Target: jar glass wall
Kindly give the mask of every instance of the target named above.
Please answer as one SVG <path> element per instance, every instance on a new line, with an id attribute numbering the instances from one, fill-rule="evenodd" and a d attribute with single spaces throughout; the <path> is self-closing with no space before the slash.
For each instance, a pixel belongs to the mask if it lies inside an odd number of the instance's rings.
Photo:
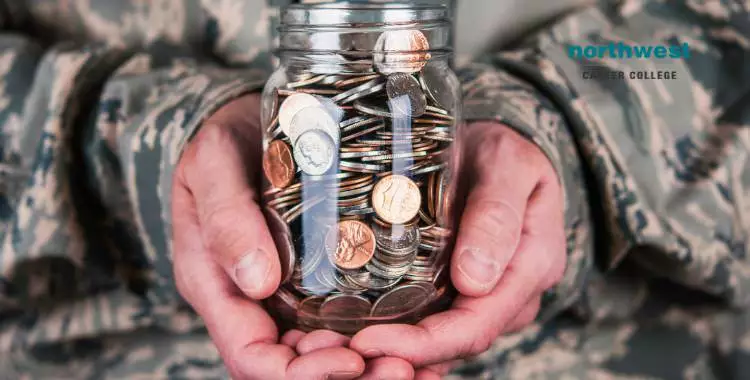
<path id="1" fill-rule="evenodd" d="M 457 129 L 460 124 L 459 83 L 449 64 L 451 56 L 448 13 L 444 7 L 389 4 L 292 5 L 281 12 L 279 65 L 263 92 L 262 122 L 264 127 L 264 211 L 282 262 L 282 287 L 266 304 L 284 327 L 306 330 L 326 328 L 350 335 L 369 325 L 381 323 L 412 323 L 449 305 L 453 293 L 448 273 L 454 234 L 454 176 L 458 155 Z"/>

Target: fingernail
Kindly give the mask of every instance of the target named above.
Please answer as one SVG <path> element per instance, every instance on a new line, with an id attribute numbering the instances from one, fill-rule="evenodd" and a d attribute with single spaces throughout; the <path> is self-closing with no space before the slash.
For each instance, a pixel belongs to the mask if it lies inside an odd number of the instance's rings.
<path id="1" fill-rule="evenodd" d="M 484 254 L 478 249 L 464 249 L 459 257 L 458 268 L 468 279 L 483 287 L 487 287 L 494 286 L 500 275 L 500 266 L 493 256 Z"/>
<path id="2" fill-rule="evenodd" d="M 243 290 L 252 291 L 256 291 L 263 287 L 270 270 L 270 264 L 265 253 L 261 250 L 255 250 L 245 255 L 235 266 L 234 271 L 236 284 Z"/>
<path id="3" fill-rule="evenodd" d="M 359 372 L 347 372 L 343 371 L 345 372 L 335 372 L 331 373 L 326 376 L 326 380 L 348 380 L 353 379 L 359 376 Z"/>
<path id="4" fill-rule="evenodd" d="M 383 356 L 383 352 L 377 349 L 370 349 L 365 351 L 364 352 L 364 356 L 369 358 Z"/>

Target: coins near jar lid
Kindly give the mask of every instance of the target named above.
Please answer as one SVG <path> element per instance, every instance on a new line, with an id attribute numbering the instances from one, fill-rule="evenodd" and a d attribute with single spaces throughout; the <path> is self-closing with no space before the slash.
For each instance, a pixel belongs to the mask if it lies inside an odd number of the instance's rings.
<path id="1" fill-rule="evenodd" d="M 425 113 L 427 104 L 425 95 L 420 85 L 418 80 L 411 75 L 406 73 L 396 73 L 388 76 L 386 83 L 386 90 L 389 100 L 391 111 L 400 115 L 415 117 L 419 117 Z"/>
<path id="2" fill-rule="evenodd" d="M 275 243 L 279 256 L 281 267 L 281 284 L 287 282 L 291 277 L 293 273 L 296 261 L 296 254 L 292 239 L 292 234 L 287 224 L 279 214 L 273 208 L 265 207 L 264 212 L 268 227 Z"/>
<path id="3" fill-rule="evenodd" d="M 291 122 L 296 113 L 304 108 L 314 106 L 320 106 L 320 101 L 313 95 L 301 93 L 296 93 L 284 99 L 279 108 L 279 123 L 283 132 L 289 137 L 289 130 Z"/>
<path id="4" fill-rule="evenodd" d="M 405 29 L 403 30 L 391 30 L 383 32 L 378 38 L 373 49 L 373 60 L 376 70 L 386 75 L 400 72 L 403 73 L 414 73 L 420 71 L 431 57 L 429 43 L 425 35 L 421 31 L 414 29 Z"/>
<path id="5" fill-rule="evenodd" d="M 366 96 L 382 91 L 385 87 L 382 78 L 377 78 L 370 81 L 350 89 L 331 98 L 333 102 L 340 104 L 348 103 L 360 98 Z"/>
<path id="6" fill-rule="evenodd" d="M 377 74 L 368 74 L 361 76 L 356 76 L 349 78 L 344 78 L 337 81 L 333 83 L 334 87 L 339 88 L 349 88 L 347 87 L 358 85 L 365 82 L 378 78 L 380 76 Z"/>
<path id="7" fill-rule="evenodd" d="M 406 314 L 412 312 L 425 305 L 429 302 L 430 293 L 424 287 L 413 283 L 409 283 L 395 288 L 384 294 L 374 303 L 370 312 L 370 316 L 375 317 L 388 317 Z"/>
<path id="8" fill-rule="evenodd" d="M 358 221 L 343 221 L 338 223 L 338 227 L 330 229 L 326 237 L 326 247 L 328 251 L 330 261 L 338 268 L 346 270 L 350 270 L 362 268 L 371 260 L 374 253 L 376 244 L 373 232 L 366 223 Z"/>
<path id="9" fill-rule="evenodd" d="M 317 176 L 325 174 L 333 165 L 336 160 L 336 145 L 332 138 L 326 133 L 321 130 L 314 129 L 303 132 L 296 140 L 294 148 L 294 157 L 301 170 L 308 175 Z"/>
<path id="10" fill-rule="evenodd" d="M 340 140 L 340 131 L 337 122 L 331 116 L 327 110 L 319 106 L 313 106 L 304 108 L 298 111 L 296 115 L 291 120 L 287 135 L 293 143 L 296 141 L 302 133 L 312 130 L 320 130 L 328 134 L 337 145 Z"/>
<path id="11" fill-rule="evenodd" d="M 322 319 L 324 325 L 332 330 L 347 334 L 356 332 L 365 326 L 365 321 L 363 318 L 369 316 L 372 305 L 368 299 L 359 295 L 341 294 L 330 296 L 321 304 L 318 314 Z"/>
<path id="12" fill-rule="evenodd" d="M 386 222 L 394 224 L 402 224 L 407 222 L 414 218 L 418 213 L 421 203 L 421 193 L 415 183 L 407 177 L 400 175 L 390 175 L 380 180 L 375 186 L 373 190 L 372 201 L 373 206 L 378 216 Z"/>
<path id="13" fill-rule="evenodd" d="M 290 185 L 294 179 L 296 169 L 291 150 L 287 144 L 280 140 L 275 140 L 269 144 L 263 158 L 263 168 L 267 179 L 275 188 L 284 188 Z"/>

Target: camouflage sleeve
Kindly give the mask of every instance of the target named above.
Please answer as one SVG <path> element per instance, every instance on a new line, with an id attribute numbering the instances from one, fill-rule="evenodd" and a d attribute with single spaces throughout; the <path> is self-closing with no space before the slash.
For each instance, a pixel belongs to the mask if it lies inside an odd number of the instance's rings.
<path id="1" fill-rule="evenodd" d="M 566 191 L 566 224 L 571 261 L 562 287 L 551 294 L 569 300 L 581 287 L 594 258 L 604 271 L 612 271 L 624 262 L 637 266 L 643 275 L 664 278 L 686 287 L 717 296 L 738 307 L 750 303 L 750 276 L 746 270 L 750 225 L 747 196 L 750 192 L 749 147 L 746 104 L 750 86 L 750 66 L 741 63 L 750 59 L 750 8 L 745 2 L 645 1 L 608 1 L 606 5 L 576 11 L 512 51 L 492 55 L 465 69 L 466 113 L 470 119 L 496 119 L 511 125 L 539 144 L 557 168 Z M 671 53 L 666 56 L 636 57 L 634 49 L 663 46 Z M 579 306 L 588 313 L 607 313 L 591 307 L 598 295 L 589 292 Z M 619 52 L 622 46 L 633 48 L 631 57 Z"/>
<path id="2" fill-rule="evenodd" d="M 0 273 L 0 378 L 104 378 L 102 374 L 116 367 L 135 377 L 172 376 L 176 378 L 221 378 L 223 371 L 217 352 L 202 333 L 202 323 L 181 300 L 173 284 L 170 249 L 169 200 L 172 172 L 183 146 L 205 118 L 234 97 L 260 89 L 269 73 L 268 38 L 264 32 L 262 44 L 241 45 L 231 37 L 245 32 L 217 28 L 214 37 L 229 51 L 245 51 L 232 57 L 244 62 L 241 69 L 227 68 L 227 62 L 193 52 L 184 35 L 163 35 L 147 43 L 102 41 L 83 44 L 57 43 L 46 49 L 34 37 L 0 33 Z M 106 339 L 154 328 L 165 333 L 156 353 L 143 355 L 155 342 L 142 343 L 140 354 L 124 344 L 105 345 Z M 127 25 L 139 16 L 101 10 L 86 14 L 105 29 Z M 236 2 L 240 6 L 258 6 L 248 17 L 266 17 L 264 0 Z M 100 2 L 77 2 L 74 7 Z M 136 8 L 140 1 L 127 2 Z M 189 353 L 179 347 L 190 346 Z"/>

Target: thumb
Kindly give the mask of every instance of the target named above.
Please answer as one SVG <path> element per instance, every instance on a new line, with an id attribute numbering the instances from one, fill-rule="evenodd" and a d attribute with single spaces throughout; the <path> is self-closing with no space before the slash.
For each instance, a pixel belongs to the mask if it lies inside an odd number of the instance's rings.
<path id="1" fill-rule="evenodd" d="M 536 151 L 536 147 L 512 130 L 490 123 L 479 123 L 471 127 L 466 139 L 470 147 L 467 151 L 472 152 L 467 159 L 467 164 L 474 177 L 474 186 L 467 199 L 459 227 L 454 257 L 451 263 L 451 274 L 452 280 L 458 291 L 467 296 L 483 296 L 491 292 L 505 271 L 515 252 L 520 239 L 527 202 L 530 195 L 538 182 Z"/>
<path id="2" fill-rule="evenodd" d="M 276 248 L 267 227 L 264 216 L 258 204 L 258 194 L 250 180 L 254 166 L 253 150 L 249 148 L 254 143 L 259 144 L 239 135 L 240 130 L 218 124 L 210 124 L 204 126 L 186 149 L 180 163 L 182 178 L 193 195 L 202 237 L 205 247 L 233 281 L 247 296 L 258 300 L 266 298 L 275 292 L 281 281 L 282 272 Z M 291 270 L 286 270 L 285 276 L 291 274 Z"/>

